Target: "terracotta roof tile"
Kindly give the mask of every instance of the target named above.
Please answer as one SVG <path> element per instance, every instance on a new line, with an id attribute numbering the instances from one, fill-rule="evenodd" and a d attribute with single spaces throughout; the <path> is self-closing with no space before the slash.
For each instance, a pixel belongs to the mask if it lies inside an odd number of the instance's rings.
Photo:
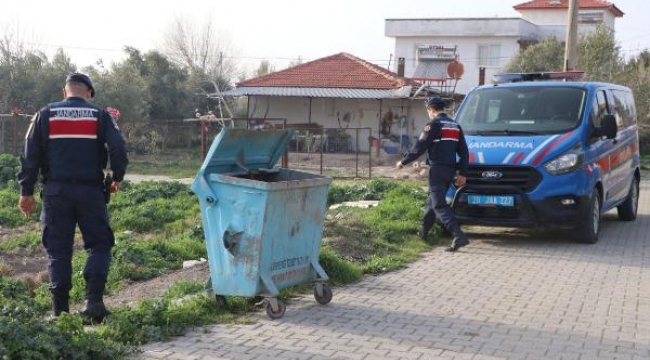
<path id="1" fill-rule="evenodd" d="M 236 85 L 240 87 L 311 87 L 334 88 L 379 89 L 395 89 L 412 84 L 412 81 L 388 70 L 346 53 L 340 53 L 305 63 L 283 70 L 247 80 Z"/>
<path id="2" fill-rule="evenodd" d="M 568 0 L 534 0 L 516 5 L 512 8 L 516 10 L 547 9 L 568 9 Z M 613 13 L 616 17 L 622 17 L 624 13 L 613 4 L 603 0 L 579 0 L 579 7 L 582 9 L 607 9 Z"/>

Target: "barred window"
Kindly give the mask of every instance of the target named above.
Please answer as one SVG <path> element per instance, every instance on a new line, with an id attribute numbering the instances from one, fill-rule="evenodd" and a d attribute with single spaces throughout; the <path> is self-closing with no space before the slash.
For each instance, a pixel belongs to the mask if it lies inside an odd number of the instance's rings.
<path id="1" fill-rule="evenodd" d="M 578 22 L 582 24 L 599 24 L 604 22 L 604 16 L 603 12 L 582 12 L 578 14 Z"/>

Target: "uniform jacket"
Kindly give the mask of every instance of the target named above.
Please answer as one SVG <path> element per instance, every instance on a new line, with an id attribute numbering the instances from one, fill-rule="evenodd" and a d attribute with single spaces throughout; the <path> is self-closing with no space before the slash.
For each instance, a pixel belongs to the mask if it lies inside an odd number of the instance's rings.
<path id="1" fill-rule="evenodd" d="M 466 176 L 469 163 L 469 154 L 467 145 L 461 126 L 442 112 L 432 120 L 425 125 L 424 130 L 416 143 L 413 147 L 403 158 L 402 163 L 405 165 L 415 160 L 428 150 L 428 158 L 427 162 L 429 165 L 448 166 L 456 168 L 462 176 Z"/>
<path id="2" fill-rule="evenodd" d="M 36 182 L 40 171 L 43 183 L 50 181 L 72 182 L 86 184 L 101 183 L 104 177 L 103 171 L 109 158 L 114 181 L 123 181 L 128 162 L 124 140 L 115 121 L 108 112 L 80 98 L 71 97 L 43 108 L 35 115 L 26 136 L 24 152 L 21 158 L 22 169 L 18 177 L 22 195 L 33 195 Z"/>

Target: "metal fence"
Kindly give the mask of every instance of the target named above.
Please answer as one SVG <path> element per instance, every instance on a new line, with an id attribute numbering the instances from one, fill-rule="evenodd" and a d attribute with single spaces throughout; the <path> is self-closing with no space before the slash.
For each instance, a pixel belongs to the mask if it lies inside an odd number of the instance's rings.
<path id="1" fill-rule="evenodd" d="M 288 143 L 282 166 L 341 178 L 371 178 L 373 174 L 373 167 L 390 164 L 393 160 L 373 137 L 371 128 L 326 128 L 316 124 L 288 124 L 285 118 L 269 119 L 231 119 L 235 126 L 250 128 L 295 128 L 295 136 Z M 157 120 L 119 123 L 126 140 L 131 156 L 150 154 L 172 155 L 180 150 L 185 153 L 195 153 L 197 157 L 203 158 L 212 141 L 225 125 L 223 121 L 205 121 Z M 25 134 L 30 123 L 28 118 L 4 115 L 0 117 L 0 152 L 18 156 L 22 152 Z"/>
<path id="2" fill-rule="evenodd" d="M 24 144 L 24 140 L 25 134 L 29 126 L 30 122 L 28 117 L 21 115 L 0 114 L 0 153 L 7 153 L 15 155 L 19 155 L 22 151 Z"/>

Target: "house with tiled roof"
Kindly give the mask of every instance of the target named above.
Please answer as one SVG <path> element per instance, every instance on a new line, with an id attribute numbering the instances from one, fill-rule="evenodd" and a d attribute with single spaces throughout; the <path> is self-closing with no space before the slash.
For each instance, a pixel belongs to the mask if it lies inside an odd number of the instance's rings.
<path id="1" fill-rule="evenodd" d="M 239 82 L 234 89 L 227 91 L 223 95 L 248 98 L 247 117 L 257 124 L 261 122 L 268 123 L 286 122 L 288 126 L 306 129 L 313 127 L 326 129 L 330 134 L 328 139 L 322 139 L 326 151 L 340 152 L 367 151 L 370 147 L 369 137 L 391 139 L 395 142 L 400 142 L 402 134 L 408 136 L 421 124 L 415 124 L 415 118 L 424 119 L 426 115 L 420 99 L 415 113 L 410 110 L 413 99 L 420 87 L 419 83 L 347 53 L 342 52 L 275 72 Z M 331 139 L 338 135 L 340 139 Z"/>
<path id="2" fill-rule="evenodd" d="M 404 76 L 435 82 L 448 77 L 445 71 L 447 65 L 453 58 L 462 64 L 463 74 L 456 87 L 457 92 L 466 93 L 484 79 L 488 83 L 493 75 L 500 72 L 505 65 L 524 48 L 544 38 L 553 37 L 564 41 L 566 36 L 569 0 L 532 0 L 512 6 L 522 17 L 502 18 L 453 18 L 385 19 L 385 36 L 395 38 L 395 57 L 404 61 Z M 578 29 L 579 34 L 585 34 L 595 30 L 601 24 L 612 31 L 615 31 L 615 20 L 625 15 L 616 5 L 604 0 L 579 0 Z M 444 14 L 444 10 L 438 10 L 438 14 Z"/>

